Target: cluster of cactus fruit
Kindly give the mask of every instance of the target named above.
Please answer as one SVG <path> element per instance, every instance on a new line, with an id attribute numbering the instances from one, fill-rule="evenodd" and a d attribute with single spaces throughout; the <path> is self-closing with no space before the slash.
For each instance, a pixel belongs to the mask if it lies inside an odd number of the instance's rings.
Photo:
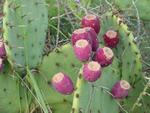
<path id="1" fill-rule="evenodd" d="M 47 55 L 43 56 L 43 50 L 47 31 L 48 15 L 47 9 L 45 4 L 45 0 L 21 0 L 6 0 L 4 4 L 3 13 L 3 39 L 0 40 L 0 84 L 1 88 L 0 99 L 0 113 L 34 112 L 38 112 L 38 108 L 41 107 L 45 113 L 51 112 L 60 113 L 84 113 L 116 113 L 130 111 L 133 104 L 139 106 L 140 102 L 135 104 L 136 100 L 139 102 L 142 97 L 138 98 L 132 98 L 134 95 L 139 96 L 139 90 L 133 87 L 141 87 L 140 81 L 142 80 L 141 74 L 142 72 L 141 54 L 133 39 L 133 34 L 124 23 L 120 23 L 120 18 L 115 15 L 111 12 L 106 12 L 100 20 L 95 14 L 88 14 L 82 19 L 80 28 L 73 32 L 71 38 L 72 44 L 66 44 L 60 48 L 55 48 L 52 52 Z M 139 113 L 144 112 L 143 107 L 139 110 L 138 108 L 135 112 Z M 147 105 L 150 104 L 146 100 Z"/>
<path id="2" fill-rule="evenodd" d="M 88 14 L 82 19 L 81 26 L 81 28 L 76 30 L 72 33 L 72 38 L 71 36 L 72 42 L 73 47 L 74 45 L 74 51 L 76 58 L 82 62 L 86 62 L 83 69 L 83 75 L 84 79 L 88 82 L 93 82 L 97 81 L 100 78 L 102 71 L 101 67 L 102 68 L 109 66 L 113 61 L 114 57 L 114 54 L 111 48 L 115 48 L 119 42 L 119 38 L 117 32 L 116 32 L 112 30 L 107 31 L 104 35 L 104 42 L 107 47 L 105 47 L 99 48 L 99 43 L 97 34 L 99 33 L 100 29 L 100 22 L 97 16 L 96 15 Z M 70 94 L 72 94 L 74 90 L 74 86 L 72 81 L 69 76 L 61 72 L 56 74 L 55 74 L 53 78 L 52 79 L 53 86 L 59 93 L 67 95 Z M 125 80 L 120 80 L 114 85 L 111 92 L 113 97 L 117 99 L 121 99 L 125 97 L 129 93 L 130 89 L 130 84 Z M 93 57 L 93 61 L 89 61 L 89 60 L 92 56 L 92 52 L 94 54 Z"/>

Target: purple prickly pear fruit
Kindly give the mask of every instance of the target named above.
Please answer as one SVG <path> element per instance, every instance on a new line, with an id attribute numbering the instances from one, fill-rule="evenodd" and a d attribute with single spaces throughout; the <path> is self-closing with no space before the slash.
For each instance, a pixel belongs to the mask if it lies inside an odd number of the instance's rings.
<path id="1" fill-rule="evenodd" d="M 4 57 L 5 55 L 6 57 L 6 51 L 4 46 L 4 42 L 3 39 L 0 39 L 0 58 Z"/>
<path id="2" fill-rule="evenodd" d="M 52 79 L 52 82 L 53 86 L 56 90 L 57 91 L 62 94 L 64 95 L 68 95 L 72 93 L 74 90 L 74 86 L 72 81 L 69 76 L 68 76 L 65 74 L 61 72 L 60 72 L 56 74 L 55 74 Z"/>
<path id="3" fill-rule="evenodd" d="M 114 30 L 111 30 L 107 31 L 104 35 L 104 42 L 106 46 L 111 48 L 115 48 L 119 42 L 119 38 L 117 32 L 113 31 Z"/>
<path id="4" fill-rule="evenodd" d="M 111 64 L 113 60 L 114 56 L 113 51 L 108 47 L 104 47 L 97 49 L 97 50 L 94 55 L 93 60 L 98 62 L 101 66 L 101 67 L 105 67 Z"/>
<path id="5" fill-rule="evenodd" d="M 92 47 L 92 40 L 90 34 L 84 29 L 79 29 L 75 30 L 72 34 L 72 38 L 71 36 L 73 47 L 77 41 L 81 39 L 84 39 L 88 41 L 91 45 Z"/>
<path id="6" fill-rule="evenodd" d="M 111 92 L 113 96 L 113 98 L 117 99 L 121 99 L 128 95 L 128 94 L 130 90 L 130 85 L 127 81 L 123 80 L 119 80 L 121 81 L 116 82 L 113 87 L 111 91 Z"/>
<path id="7" fill-rule="evenodd" d="M 0 57 L 0 73 L 2 71 L 3 67 L 3 61 Z"/>
<path id="8" fill-rule="evenodd" d="M 99 79 L 101 75 L 101 70 L 102 72 L 101 67 L 99 63 L 94 61 L 89 61 L 91 62 L 86 63 L 83 69 L 83 76 L 86 81 L 90 82 L 94 82 L 98 79 Z"/>
<path id="9" fill-rule="evenodd" d="M 92 43 L 92 50 L 95 51 L 99 48 L 99 41 L 97 35 L 97 34 L 94 30 L 94 29 L 90 27 L 86 27 L 83 29 L 86 29 L 89 33 L 91 35 Z"/>
<path id="10" fill-rule="evenodd" d="M 78 60 L 82 61 L 83 62 L 88 61 L 92 54 L 92 50 L 91 46 L 87 40 L 81 39 L 77 41 L 74 46 L 74 52 Z"/>
<path id="11" fill-rule="evenodd" d="M 87 14 L 87 15 L 83 17 L 81 24 L 81 28 L 88 27 L 92 27 L 98 35 L 99 32 L 100 30 L 100 22 L 97 16 L 91 14 Z"/>

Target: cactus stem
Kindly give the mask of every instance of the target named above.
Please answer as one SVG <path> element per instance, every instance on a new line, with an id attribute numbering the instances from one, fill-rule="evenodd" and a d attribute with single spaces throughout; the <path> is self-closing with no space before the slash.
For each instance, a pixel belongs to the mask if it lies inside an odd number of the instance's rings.
<path id="1" fill-rule="evenodd" d="M 146 85 L 144 89 L 140 94 L 135 103 L 132 107 L 131 110 L 132 112 L 135 108 L 135 107 L 140 105 L 141 103 L 138 102 L 143 98 L 143 92 L 147 92 L 145 91 L 149 88 L 150 82 L 150 80 L 149 80 Z"/>

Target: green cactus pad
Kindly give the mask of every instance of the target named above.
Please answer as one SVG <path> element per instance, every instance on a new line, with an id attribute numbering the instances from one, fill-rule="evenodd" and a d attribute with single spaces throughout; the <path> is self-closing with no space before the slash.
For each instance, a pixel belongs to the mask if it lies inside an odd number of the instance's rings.
<path id="1" fill-rule="evenodd" d="M 116 82 L 120 80 L 120 74 L 119 63 L 116 57 L 115 57 L 113 62 L 109 67 L 103 68 L 102 69 L 102 74 L 100 78 L 95 82 L 88 82 L 84 79 L 82 73 L 83 73 L 83 69 L 84 63 L 80 70 L 78 79 L 76 85 L 76 89 L 74 93 L 74 97 L 73 104 L 72 108 L 71 113 L 111 113 L 119 113 L 119 106 L 117 102 L 118 100 L 113 99 L 110 92 L 113 86 Z"/>
<path id="2" fill-rule="evenodd" d="M 3 36 L 4 36 L 5 46 L 9 62 L 14 67 L 18 70 L 21 71 L 25 69 L 24 67 L 28 66 L 30 69 L 38 67 L 41 64 L 42 54 L 45 42 L 47 27 L 46 23 L 48 23 L 47 12 L 46 6 L 44 0 L 6 0 L 4 6 L 4 11 L 5 15 L 3 18 L 3 27 L 4 31 Z"/>
<path id="3" fill-rule="evenodd" d="M 146 20 L 150 20 L 150 11 L 149 7 L 150 5 L 150 1 L 148 0 L 144 0 L 140 1 L 142 0 L 137 0 L 137 2 L 133 1 L 136 3 L 135 4 L 134 6 L 132 0 L 125 0 L 127 1 L 122 0 L 118 0 L 112 1 L 114 0 L 108 0 L 112 2 L 109 3 L 113 2 L 116 6 L 117 7 L 125 12 L 127 12 L 135 16 L 136 16 L 137 12 L 138 10 L 138 12 L 140 19 L 148 21 Z M 136 12 L 135 5 L 137 9 L 137 11 Z"/>
<path id="4" fill-rule="evenodd" d="M 113 7 L 115 7 L 113 8 L 119 12 L 123 12 L 128 15 L 133 15 L 131 16 L 137 17 L 137 12 L 141 20 L 144 20 L 149 21 L 150 19 L 150 11 L 149 7 L 150 5 L 150 1 L 148 0 L 134 0 L 135 5 L 133 5 L 133 1 L 131 0 L 125 0 L 127 1 L 121 0 L 106 0 L 108 1 L 104 0 L 101 1 L 97 0 L 91 0 L 91 7 L 95 7 L 100 5 L 103 7 L 101 7 L 102 9 L 107 11 L 109 9 Z"/>
<path id="5" fill-rule="evenodd" d="M 57 48 L 47 56 L 44 56 L 43 59 L 42 63 L 39 69 L 40 73 L 42 73 L 37 76 L 37 83 L 41 91 L 44 95 L 46 100 L 50 106 L 52 111 L 56 113 L 62 113 L 64 112 L 69 113 L 70 109 L 71 110 L 73 94 L 71 95 L 63 95 L 58 93 L 53 87 L 51 82 L 53 81 L 51 80 L 54 75 L 59 72 L 62 72 L 68 75 L 72 80 L 75 86 L 76 81 L 80 64 L 80 61 L 76 58 L 73 50 L 73 46 L 69 44 L 67 44 L 61 47 L 62 48 Z"/>
<path id="6" fill-rule="evenodd" d="M 132 113 L 148 113 L 150 110 L 150 104 L 149 99 L 150 101 L 150 96 L 146 94 L 147 95 L 143 95 L 142 99 L 140 101 L 138 104 L 138 105 L 137 104 L 132 112 L 131 110 L 133 106 L 136 102 L 140 95 L 140 93 L 143 93 L 143 90 L 145 86 L 146 83 L 147 85 L 147 81 L 146 80 L 142 80 L 138 82 L 134 87 L 133 89 L 132 87 L 128 95 L 124 100 L 123 98 L 123 108 Z M 150 91 L 150 89 L 149 89 L 145 92 L 149 93 Z M 138 106 L 140 104 L 139 103 L 142 105 Z"/>
<path id="7" fill-rule="evenodd" d="M 134 42 L 134 37 L 131 31 L 129 31 L 127 25 L 123 24 L 121 20 L 114 15 L 111 14 L 113 13 L 107 12 L 101 20 L 100 19 L 101 25 L 100 35 L 100 40 L 103 41 L 103 36 L 106 32 L 106 31 L 110 30 L 114 30 L 118 32 L 118 35 L 120 39 L 119 43 L 116 48 L 113 49 L 114 52 L 119 60 L 120 64 L 120 68 L 122 72 L 122 79 L 126 80 L 132 85 L 136 83 L 141 77 L 142 64 L 141 59 L 142 58 L 140 52 L 138 48 Z"/>
<path id="8" fill-rule="evenodd" d="M 25 96 L 24 87 L 22 87 L 20 81 L 17 76 L 18 75 L 13 74 L 13 73 L 8 62 L 3 63 L 5 64 L 3 70 L 0 74 L 0 113 L 17 113 L 24 112 L 26 109 L 27 101 L 26 103 Z"/>

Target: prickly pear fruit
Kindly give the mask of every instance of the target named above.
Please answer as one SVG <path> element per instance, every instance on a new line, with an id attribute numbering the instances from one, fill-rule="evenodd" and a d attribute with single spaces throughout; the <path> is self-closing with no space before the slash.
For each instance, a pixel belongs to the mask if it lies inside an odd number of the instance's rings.
<path id="1" fill-rule="evenodd" d="M 91 36 L 92 42 L 92 50 L 95 51 L 99 48 L 99 41 L 97 35 L 97 34 L 93 28 L 89 27 L 85 27 L 84 29 L 86 29 Z"/>
<path id="2" fill-rule="evenodd" d="M 111 91 L 112 94 L 115 99 L 121 99 L 128 95 L 128 94 L 130 90 L 130 85 L 127 81 L 123 80 L 119 80 L 121 81 L 116 82 Z"/>
<path id="3" fill-rule="evenodd" d="M 2 71 L 3 67 L 3 61 L 0 57 L 0 73 Z"/>
<path id="4" fill-rule="evenodd" d="M 88 27 L 92 27 L 98 35 L 99 31 L 100 31 L 100 22 L 97 16 L 90 14 L 88 14 L 84 17 L 83 18 L 81 22 L 81 28 Z"/>
<path id="5" fill-rule="evenodd" d="M 85 40 L 81 39 L 77 41 L 74 46 L 74 52 L 78 60 L 82 61 L 83 62 L 88 61 L 92 54 L 92 50 L 91 46 L 87 40 Z"/>
<path id="6" fill-rule="evenodd" d="M 1 58 L 5 56 L 6 56 L 6 51 L 4 45 L 3 39 L 0 39 L 0 58 Z"/>
<path id="7" fill-rule="evenodd" d="M 92 47 L 92 40 L 90 34 L 84 29 L 79 29 L 75 30 L 72 34 L 72 38 L 71 36 L 72 39 L 72 41 L 73 47 L 77 41 L 81 39 L 84 39 L 88 41 L 91 45 Z"/>
<path id="8" fill-rule="evenodd" d="M 104 35 L 104 42 L 106 46 L 111 48 L 115 48 L 119 42 L 119 38 L 117 32 L 116 32 L 113 30 L 108 30 Z"/>
<path id="9" fill-rule="evenodd" d="M 98 62 L 101 66 L 101 67 L 105 67 L 111 64 L 113 60 L 114 56 L 113 51 L 108 47 L 104 47 L 97 49 L 97 50 L 94 55 L 93 60 Z"/>
<path id="10" fill-rule="evenodd" d="M 57 91 L 62 94 L 64 95 L 68 95 L 72 93 L 74 90 L 74 86 L 72 80 L 69 78 L 70 77 L 65 74 L 61 72 L 60 72 L 56 74 L 55 74 L 52 79 L 52 82 L 53 86 L 56 90 Z"/>
<path id="11" fill-rule="evenodd" d="M 94 61 L 89 61 L 91 62 L 86 63 L 83 69 L 83 76 L 86 81 L 90 82 L 94 82 L 98 79 L 100 78 L 102 70 L 101 71 L 101 67 L 99 63 Z"/>

